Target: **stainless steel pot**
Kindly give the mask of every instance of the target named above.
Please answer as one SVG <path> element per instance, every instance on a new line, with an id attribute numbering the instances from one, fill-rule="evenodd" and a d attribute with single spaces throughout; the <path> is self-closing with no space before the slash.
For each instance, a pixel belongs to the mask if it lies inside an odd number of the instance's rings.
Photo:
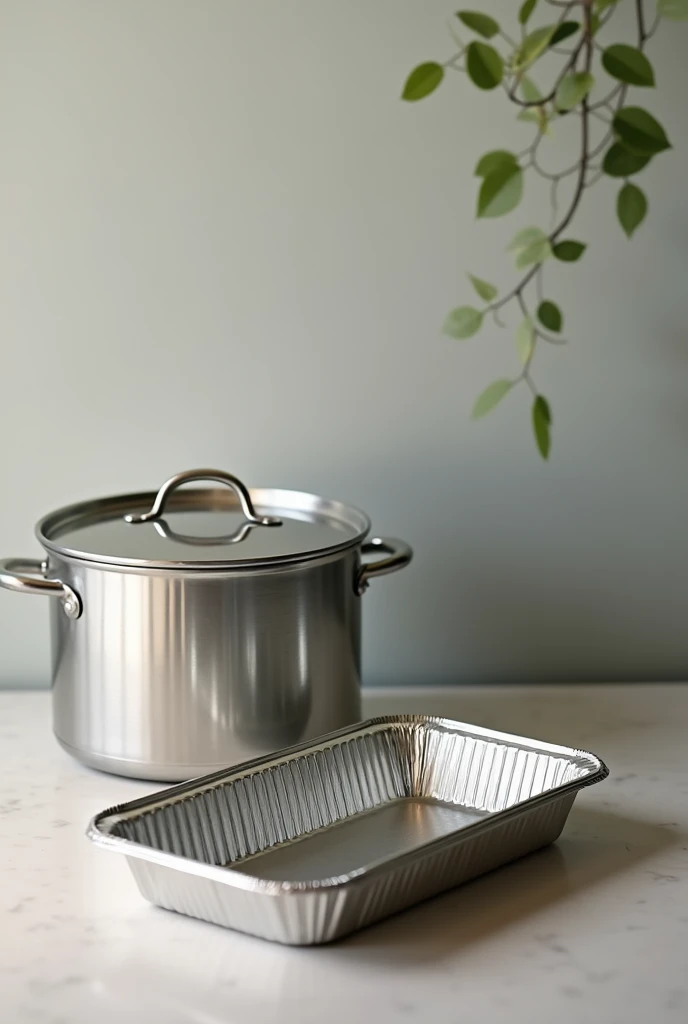
<path id="1" fill-rule="evenodd" d="M 360 599 L 371 578 L 397 570 L 410 562 L 412 550 L 402 541 L 367 537 L 370 520 L 356 508 L 311 494 L 276 489 L 247 489 L 235 476 L 215 470 L 195 470 L 173 476 L 157 492 L 114 496 L 69 506 L 42 518 L 35 531 L 48 556 L 43 562 L 21 559 L 0 560 L 0 585 L 20 593 L 51 595 L 53 707 L 54 732 L 64 749 L 87 765 L 120 775 L 168 781 L 183 780 L 351 724 L 360 718 Z M 182 484 L 197 481 L 220 483 L 229 487 L 177 490 Z M 363 564 L 361 556 L 375 554 L 377 560 Z"/>

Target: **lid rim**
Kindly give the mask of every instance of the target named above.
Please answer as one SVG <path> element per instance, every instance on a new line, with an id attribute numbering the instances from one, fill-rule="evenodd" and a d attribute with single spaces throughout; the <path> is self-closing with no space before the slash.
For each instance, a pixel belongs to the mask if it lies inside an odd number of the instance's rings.
<path id="1" fill-rule="evenodd" d="M 360 509 L 342 502 L 306 492 L 275 488 L 251 488 L 250 492 L 255 505 L 263 510 L 279 512 L 294 520 L 305 524 L 311 522 L 340 528 L 340 534 L 333 544 L 320 543 L 310 548 L 272 552 L 262 555 L 253 553 L 242 559 L 240 544 L 233 553 L 236 557 L 202 560 L 197 558 L 141 558 L 139 552 L 130 556 L 89 551 L 74 545 L 75 537 L 71 536 L 68 544 L 60 544 L 60 529 L 65 533 L 119 519 L 119 514 L 149 507 L 156 492 L 140 492 L 87 500 L 64 506 L 45 515 L 36 524 L 35 535 L 43 547 L 54 555 L 92 566 L 167 572 L 215 572 L 238 573 L 276 566 L 293 566 L 336 554 L 358 546 L 372 529 L 369 517 Z M 200 489 L 183 489 L 170 498 L 170 511 L 185 512 L 236 512 L 236 505 L 232 493 L 226 490 Z M 139 530 L 138 524 L 127 524 L 127 530 Z M 349 536 L 343 535 L 342 528 L 349 530 Z"/>
<path id="2" fill-rule="evenodd" d="M 290 569 L 299 565 L 321 560 L 360 546 L 370 530 L 363 536 L 340 546 L 317 550 L 299 555 L 285 556 L 253 561 L 243 561 L 171 562 L 136 560 L 120 560 L 106 556 L 90 557 L 78 552 L 55 545 L 36 534 L 37 538 L 45 550 L 61 558 L 93 568 L 111 569 L 152 570 L 163 573 L 186 572 L 229 574 L 235 573 L 239 575 L 252 570 L 267 569 L 281 567 Z"/>

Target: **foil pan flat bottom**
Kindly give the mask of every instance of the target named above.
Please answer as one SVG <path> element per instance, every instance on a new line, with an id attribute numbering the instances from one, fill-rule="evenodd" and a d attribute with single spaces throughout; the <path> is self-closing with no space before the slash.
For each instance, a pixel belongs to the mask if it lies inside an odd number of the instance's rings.
<path id="1" fill-rule="evenodd" d="M 252 877 L 285 882 L 299 882 L 352 875 L 375 863 L 387 862 L 407 853 L 414 851 L 433 841 L 453 834 L 483 817 L 484 813 L 425 798 L 405 798 L 359 813 L 329 827 L 313 832 L 244 859 L 234 865 L 235 869 Z"/>
<path id="2" fill-rule="evenodd" d="M 424 715 L 375 719 L 316 740 L 108 810 L 94 818 L 87 833 L 94 842 L 126 855 L 143 896 L 159 906 L 289 945 L 329 942 L 556 840 L 579 789 L 605 779 L 608 769 L 592 754 Z"/>

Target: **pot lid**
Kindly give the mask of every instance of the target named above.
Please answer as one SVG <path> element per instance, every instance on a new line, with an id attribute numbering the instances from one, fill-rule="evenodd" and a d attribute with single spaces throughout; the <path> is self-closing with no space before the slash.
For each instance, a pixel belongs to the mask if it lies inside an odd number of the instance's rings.
<path id="1" fill-rule="evenodd" d="M 37 526 L 37 536 L 44 546 L 58 554 L 95 562 L 148 568 L 227 569 L 302 561 L 350 547 L 363 540 L 371 525 L 363 512 L 345 504 L 308 493 L 278 489 L 249 489 L 235 476 L 221 471 L 204 469 L 184 472 L 169 479 L 157 492 L 119 495 L 72 505 L 46 516 Z M 196 481 L 222 483 L 224 487 L 177 490 L 182 484 Z"/>

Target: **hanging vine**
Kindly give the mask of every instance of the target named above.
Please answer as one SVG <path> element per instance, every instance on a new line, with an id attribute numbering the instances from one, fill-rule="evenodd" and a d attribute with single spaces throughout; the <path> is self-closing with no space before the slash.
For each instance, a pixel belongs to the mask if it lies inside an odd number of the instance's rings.
<path id="1" fill-rule="evenodd" d="M 623 231 L 630 238 L 647 215 L 648 202 L 643 190 L 631 179 L 671 145 L 659 121 L 643 107 L 627 103 L 628 88 L 654 88 L 655 72 L 644 50 L 663 19 L 688 20 L 688 0 L 658 0 L 654 17 L 648 23 L 644 0 L 542 0 L 525 0 L 518 11 L 519 37 L 516 41 L 489 14 L 462 9 L 455 17 L 478 38 L 465 44 L 453 28 L 458 50 L 443 64 L 434 61 L 420 64 L 408 75 L 401 98 L 412 103 L 428 96 L 453 72 L 464 73 L 479 90 L 503 89 L 508 101 L 518 108 L 518 119 L 534 124 L 535 133 L 531 143 L 519 154 L 498 148 L 481 156 L 474 173 L 480 180 L 477 203 L 477 218 L 496 218 L 514 210 L 522 198 L 525 173 L 530 172 L 547 182 L 551 217 L 548 230 L 536 226 L 520 229 L 508 246 L 520 275 L 513 287 L 500 297 L 495 286 L 471 274 L 467 275 L 483 306 L 460 305 L 447 315 L 443 330 L 450 337 L 463 340 L 476 334 L 489 314 L 500 328 L 505 326 L 499 314 L 506 306 L 517 305 L 522 319 L 514 337 L 522 368 L 518 377 L 495 380 L 478 396 L 473 409 L 474 419 L 485 415 L 519 384 L 532 391 L 532 426 L 538 451 L 546 460 L 550 454 L 552 418 L 549 403 L 539 391 L 532 370 L 539 344 L 563 344 L 564 316 L 558 304 L 544 294 L 544 272 L 547 261 L 577 262 L 587 247 L 568 232 L 588 188 L 605 176 L 621 181 L 615 210 Z M 554 118 L 577 124 L 581 148 L 576 162 L 555 172 L 544 167 L 542 149 Z M 597 35 L 611 23 L 621 2 L 634 4 L 635 39 L 602 46 Z M 561 63 L 548 88 L 542 92 L 531 77 L 534 64 L 547 53 L 561 57 Z M 598 60 L 611 82 L 600 97 L 594 72 Z M 531 29 L 531 19 L 539 6 L 553 15 L 547 24 Z M 568 203 L 560 213 L 560 187 L 565 181 L 570 189 Z M 599 121 L 601 138 L 593 139 Z"/>

